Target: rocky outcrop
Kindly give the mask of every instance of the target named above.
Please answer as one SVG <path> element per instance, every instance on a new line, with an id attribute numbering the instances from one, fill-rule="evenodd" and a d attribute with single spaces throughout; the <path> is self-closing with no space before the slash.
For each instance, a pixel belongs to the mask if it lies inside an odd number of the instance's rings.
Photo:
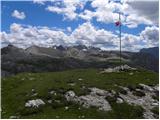
<path id="1" fill-rule="evenodd" d="M 157 106 L 158 108 L 159 104 L 159 101 L 152 98 L 153 95 L 155 95 L 155 92 L 153 91 L 157 90 L 156 88 L 158 87 L 154 86 L 156 87 L 151 87 L 147 85 L 143 84 L 139 84 L 139 86 L 142 86 L 142 89 L 135 89 L 135 91 L 141 91 L 141 92 L 145 93 L 145 95 L 140 97 L 141 96 L 137 96 L 133 94 L 134 91 L 129 91 L 129 89 L 127 89 L 127 94 L 125 95 L 120 93 L 120 97 L 126 102 L 132 105 L 138 105 L 142 107 L 145 111 L 144 112 L 143 117 L 147 119 L 154 119 L 154 118 L 153 114 L 154 115 L 151 111 L 151 109 Z M 124 89 L 126 90 L 125 86 Z"/>
<path id="2" fill-rule="evenodd" d="M 105 98 L 108 92 L 103 90 L 101 90 L 97 88 L 91 88 L 90 91 L 91 89 L 91 93 L 89 95 L 81 96 L 75 96 L 77 95 L 73 92 L 75 91 L 68 91 L 65 95 L 65 99 L 66 97 L 67 101 L 72 101 L 78 103 L 84 107 L 88 108 L 92 106 L 95 107 L 96 107 L 100 110 L 107 111 L 111 110 L 111 107 L 107 100 Z"/>
<path id="3" fill-rule="evenodd" d="M 29 100 L 26 104 L 25 102 L 25 107 L 30 107 L 37 108 L 42 105 L 45 105 L 44 101 L 40 99 L 35 99 L 37 100 Z"/>
<path id="4" fill-rule="evenodd" d="M 133 68 L 125 64 L 126 65 L 116 66 L 118 67 L 103 69 L 105 70 L 100 72 L 102 73 L 107 73 L 116 72 L 125 71 L 132 70 L 136 70 L 136 68 Z"/>

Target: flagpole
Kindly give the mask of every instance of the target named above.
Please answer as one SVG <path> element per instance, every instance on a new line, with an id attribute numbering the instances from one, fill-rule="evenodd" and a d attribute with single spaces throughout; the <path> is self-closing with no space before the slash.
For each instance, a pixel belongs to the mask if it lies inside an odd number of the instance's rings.
<path id="1" fill-rule="evenodd" d="M 122 63 L 121 58 L 121 16 L 119 11 L 119 23 L 120 21 L 119 30 L 119 34 L 120 46 L 120 64 L 121 66 L 121 61 Z"/>

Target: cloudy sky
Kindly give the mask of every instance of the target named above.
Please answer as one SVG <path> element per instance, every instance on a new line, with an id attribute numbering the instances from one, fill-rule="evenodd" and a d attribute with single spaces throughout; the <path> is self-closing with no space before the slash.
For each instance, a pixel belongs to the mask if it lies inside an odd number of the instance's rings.
<path id="1" fill-rule="evenodd" d="M 1 47 L 11 44 L 22 48 L 26 48 L 30 46 L 35 45 L 46 47 L 51 47 L 55 45 L 61 45 L 68 46 L 77 45 L 81 44 L 82 45 L 99 47 L 106 50 L 119 50 L 119 30 L 117 26 L 115 26 L 115 22 L 118 21 L 119 17 L 117 12 L 121 12 L 122 32 L 122 50 L 133 51 L 137 51 L 142 48 L 153 47 L 158 46 L 159 36 L 159 21 L 158 17 L 159 13 L 159 6 L 158 0 L 120 0 L 122 1 L 114 0 L 53 0 L 49 1 L 39 0 L 32 1 L 2 1 L 1 6 L 2 6 L 1 15 L 2 19 L 1 32 Z"/>

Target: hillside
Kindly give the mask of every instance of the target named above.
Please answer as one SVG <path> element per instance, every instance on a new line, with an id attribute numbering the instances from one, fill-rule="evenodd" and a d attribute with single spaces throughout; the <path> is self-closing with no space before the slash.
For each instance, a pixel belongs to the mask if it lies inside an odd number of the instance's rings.
<path id="1" fill-rule="evenodd" d="M 158 73 L 153 72 L 141 69 L 132 70 L 128 70 L 123 72 L 116 72 L 102 73 L 102 70 L 96 69 L 78 69 L 74 70 L 71 70 L 59 72 L 37 73 L 22 73 L 15 76 L 4 78 L 2 80 L 2 118 L 24 118 L 28 119 L 41 118 L 41 119 L 48 118 L 82 118 L 91 118 L 89 119 L 98 118 L 96 119 L 105 118 L 135 118 L 158 118 L 158 108 L 157 104 L 158 96 L 158 88 L 156 87 L 158 83 Z M 80 102 L 76 102 L 77 99 Z M 137 101 L 141 100 L 141 102 Z M 89 100 L 92 99 L 92 101 Z"/>
<path id="2" fill-rule="evenodd" d="M 2 62 L 1 66 L 2 68 L 2 76 L 7 76 L 23 72 L 46 72 L 59 71 L 71 69 L 82 68 L 104 68 L 113 67 L 119 64 L 119 51 L 104 51 L 98 48 L 82 46 L 81 45 L 77 46 L 66 47 L 60 46 L 56 46 L 49 48 L 40 47 L 36 46 L 32 46 L 26 49 L 24 49 L 18 48 L 12 45 L 10 45 L 6 47 L 1 49 L 2 56 L 1 54 Z M 159 60 L 159 58 L 154 57 L 154 56 L 144 52 L 136 52 L 138 53 L 124 51 L 123 53 L 122 51 L 122 62 L 134 67 L 140 67 L 148 69 L 154 71 L 158 72 Z"/>

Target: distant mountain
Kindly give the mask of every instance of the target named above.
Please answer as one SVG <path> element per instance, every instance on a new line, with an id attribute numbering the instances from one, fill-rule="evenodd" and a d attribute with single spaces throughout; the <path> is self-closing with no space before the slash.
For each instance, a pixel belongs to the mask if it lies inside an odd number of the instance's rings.
<path id="1" fill-rule="evenodd" d="M 151 48 L 144 48 L 139 51 L 142 53 L 147 53 L 152 55 L 157 58 L 159 58 L 159 47 L 153 47 Z"/>
<path id="2" fill-rule="evenodd" d="M 18 48 L 12 45 L 8 45 L 8 46 L 1 49 L 1 62 L 2 74 L 3 76 L 7 76 L 12 74 L 16 74 L 22 72 L 38 72 L 55 71 L 59 71 L 68 69 L 83 68 L 100 68 L 113 67 L 119 65 L 119 51 L 102 51 L 100 48 L 81 46 L 82 45 L 76 46 L 65 47 L 61 46 L 56 46 L 49 48 L 42 47 L 36 46 L 32 46 L 26 49 L 24 49 Z M 159 62 L 158 58 L 153 56 L 151 53 L 143 52 L 143 50 L 141 51 L 136 53 L 132 52 L 122 52 L 122 62 L 131 66 L 136 67 L 141 67 L 155 71 L 158 71 Z"/>

